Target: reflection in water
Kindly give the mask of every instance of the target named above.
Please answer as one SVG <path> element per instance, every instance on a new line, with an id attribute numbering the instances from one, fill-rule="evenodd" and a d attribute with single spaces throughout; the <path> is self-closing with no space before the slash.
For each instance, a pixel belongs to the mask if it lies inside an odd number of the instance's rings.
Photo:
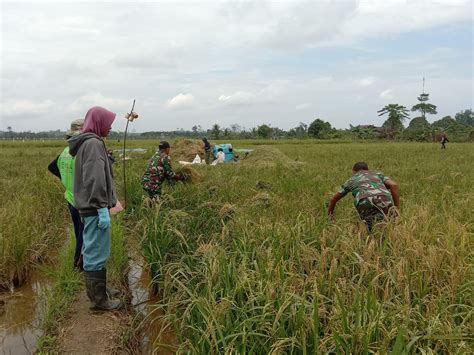
<path id="1" fill-rule="evenodd" d="M 140 313 L 144 318 L 142 326 L 143 331 L 142 335 L 141 348 L 143 354 L 174 354 L 174 352 L 164 348 L 155 346 L 156 343 L 166 344 L 171 347 L 176 346 L 175 334 L 169 329 L 163 330 L 163 324 L 160 320 L 162 313 L 157 311 L 157 309 L 152 305 L 158 303 L 158 299 L 154 294 L 149 292 L 151 285 L 151 281 L 149 276 L 149 272 L 145 271 L 141 261 L 131 259 L 128 278 L 129 286 L 132 298 L 131 302 L 137 313 Z"/>
<path id="2" fill-rule="evenodd" d="M 42 306 L 39 296 L 47 285 L 45 281 L 33 275 L 29 281 L 22 286 L 9 293 L 0 293 L 0 354 L 32 354 L 35 350 L 37 337 L 41 334 L 39 327 Z"/>

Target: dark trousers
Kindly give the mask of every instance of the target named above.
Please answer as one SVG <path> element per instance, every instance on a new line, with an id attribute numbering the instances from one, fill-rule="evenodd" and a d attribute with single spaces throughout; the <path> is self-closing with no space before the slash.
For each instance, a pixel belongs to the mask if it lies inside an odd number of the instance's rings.
<path id="1" fill-rule="evenodd" d="M 76 240 L 76 245 L 74 259 L 74 266 L 82 269 L 82 257 L 83 237 L 84 225 L 81 219 L 79 212 L 75 207 L 68 203 L 68 205 L 72 220 L 73 221 Z"/>

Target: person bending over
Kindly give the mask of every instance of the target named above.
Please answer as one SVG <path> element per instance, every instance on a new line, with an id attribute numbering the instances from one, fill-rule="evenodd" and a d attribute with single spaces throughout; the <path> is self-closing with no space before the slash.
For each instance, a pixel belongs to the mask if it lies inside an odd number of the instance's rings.
<path id="1" fill-rule="evenodd" d="M 159 151 L 153 155 L 153 156 L 149 161 L 145 172 L 141 178 L 141 184 L 143 189 L 148 195 L 152 199 L 162 194 L 162 185 L 165 180 L 171 181 L 183 181 L 183 176 L 174 172 L 171 165 L 171 159 L 169 156 L 171 148 L 168 142 L 162 141 L 159 145 Z"/>
<path id="2" fill-rule="evenodd" d="M 354 198 L 354 205 L 360 217 L 367 225 L 369 232 L 371 231 L 374 224 L 385 219 L 388 216 L 400 209 L 400 202 L 398 188 L 396 183 L 381 172 L 374 171 L 370 171 L 366 162 L 357 162 L 352 169 L 353 176 L 347 180 L 335 194 L 331 198 L 328 209 L 328 214 L 333 217 L 336 203 L 348 193 L 351 192 Z"/>

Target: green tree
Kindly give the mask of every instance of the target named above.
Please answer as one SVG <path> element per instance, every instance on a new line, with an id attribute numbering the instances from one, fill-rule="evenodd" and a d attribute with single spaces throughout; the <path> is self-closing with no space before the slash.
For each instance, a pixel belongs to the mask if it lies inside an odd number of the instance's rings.
<path id="1" fill-rule="evenodd" d="M 423 141 L 432 139 L 431 130 L 431 126 L 429 122 L 423 117 L 416 117 L 411 120 L 409 125 L 407 129 L 406 129 L 404 133 L 404 137 L 411 140 Z"/>
<path id="2" fill-rule="evenodd" d="M 445 131 L 450 131 L 452 132 L 457 130 L 461 128 L 462 129 L 461 125 L 455 119 L 450 116 L 446 116 L 441 119 L 434 122 L 433 121 L 432 127 L 438 130 Z"/>
<path id="3" fill-rule="evenodd" d="M 307 134 L 308 125 L 306 123 L 300 122 L 298 126 L 291 130 L 293 135 L 293 131 L 294 132 L 294 136 L 298 138 L 302 138 L 306 136 Z"/>
<path id="4" fill-rule="evenodd" d="M 211 136 L 212 134 L 213 139 L 219 139 L 220 134 L 221 130 L 220 132 L 220 126 L 218 124 L 214 124 L 212 127 L 211 132 Z"/>
<path id="5" fill-rule="evenodd" d="M 257 131 L 258 136 L 261 138 L 267 139 L 271 137 L 273 132 L 273 128 L 265 124 L 261 124 L 263 125 L 258 126 Z"/>
<path id="6" fill-rule="evenodd" d="M 383 127 L 388 131 L 387 133 L 390 138 L 393 138 L 396 133 L 404 129 L 403 123 L 408 117 L 409 119 L 408 111 L 406 107 L 398 104 L 389 104 L 377 112 L 378 116 L 382 116 L 388 113 L 388 119 L 383 123 Z"/>
<path id="7" fill-rule="evenodd" d="M 474 126 L 474 112 L 471 110 L 473 109 L 467 109 L 463 111 L 461 111 L 455 115 L 455 120 L 459 123 L 468 126 Z"/>
<path id="8" fill-rule="evenodd" d="M 310 124 L 308 129 L 308 133 L 311 137 L 318 138 L 325 138 L 329 132 L 331 132 L 332 128 L 330 123 L 317 118 Z"/>
<path id="9" fill-rule="evenodd" d="M 429 99 L 429 94 L 427 93 L 423 93 L 416 99 L 420 102 L 419 103 L 413 106 L 411 110 L 412 111 L 418 111 L 421 113 L 421 117 L 425 118 L 426 120 L 426 114 L 437 114 L 436 106 L 427 102 Z"/>

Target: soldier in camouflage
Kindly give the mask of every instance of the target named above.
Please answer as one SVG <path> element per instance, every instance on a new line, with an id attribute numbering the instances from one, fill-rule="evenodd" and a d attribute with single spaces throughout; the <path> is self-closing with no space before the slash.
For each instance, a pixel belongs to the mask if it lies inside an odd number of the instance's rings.
<path id="1" fill-rule="evenodd" d="M 400 205 L 398 188 L 395 182 L 381 172 L 369 171 L 367 164 L 363 162 L 358 162 L 353 167 L 353 176 L 347 180 L 333 196 L 329 204 L 328 211 L 330 216 L 334 216 L 334 209 L 338 201 L 348 193 L 351 192 L 354 198 L 354 204 L 358 212 L 361 219 L 366 222 L 370 232 L 374 224 L 384 219 L 399 209 Z"/>
<path id="2" fill-rule="evenodd" d="M 151 199 L 161 195 L 161 187 L 166 178 L 169 182 L 182 180 L 181 174 L 176 174 L 173 170 L 171 164 L 171 159 L 169 156 L 170 150 L 170 146 L 168 142 L 162 141 L 159 146 L 159 151 L 153 155 L 153 157 L 149 160 L 147 168 L 141 179 L 141 183 L 142 187 Z"/>

